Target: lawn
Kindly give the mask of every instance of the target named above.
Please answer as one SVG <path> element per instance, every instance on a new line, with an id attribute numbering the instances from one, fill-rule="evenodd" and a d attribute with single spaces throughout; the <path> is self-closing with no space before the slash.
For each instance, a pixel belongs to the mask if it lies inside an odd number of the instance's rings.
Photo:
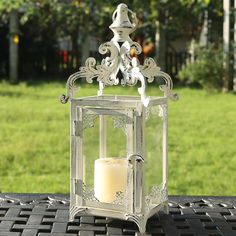
<path id="1" fill-rule="evenodd" d="M 45 192 L 68 193 L 69 189 L 69 104 L 63 105 L 59 103 L 58 96 L 66 91 L 64 83 L 55 82 L 41 83 L 34 85 L 23 83 L 13 86 L 5 82 L 0 82 L 0 108 L 1 112 L 0 121 L 0 192 Z M 208 93 L 202 90 L 183 88 L 175 89 L 181 99 L 177 102 L 170 102 L 169 119 L 169 193 L 181 195 L 185 194 L 192 195 L 236 195 L 236 94 Z M 84 85 L 79 93 L 82 96 L 95 94 L 97 89 L 93 86 Z M 117 88 L 115 92 L 120 94 L 124 92 L 135 94 L 136 90 L 132 88 Z M 149 93 L 154 95 L 158 92 L 157 88 L 151 87 Z"/>

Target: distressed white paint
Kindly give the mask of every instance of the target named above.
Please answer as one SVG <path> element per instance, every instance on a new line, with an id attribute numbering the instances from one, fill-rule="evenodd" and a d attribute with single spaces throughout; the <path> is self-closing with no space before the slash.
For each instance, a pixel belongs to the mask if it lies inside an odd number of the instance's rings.
<path id="1" fill-rule="evenodd" d="M 94 58 L 88 58 L 85 63 L 85 67 L 81 67 L 79 71 L 69 77 L 67 84 L 67 95 L 62 95 L 61 102 L 66 103 L 69 99 L 71 102 L 71 192 L 70 219 L 73 220 L 76 214 L 92 214 L 101 216 L 110 217 L 133 221 L 137 224 L 141 233 L 145 232 L 147 219 L 164 207 L 168 210 L 167 198 L 168 180 L 168 115 L 167 111 L 168 97 L 177 100 L 177 95 L 172 94 L 171 90 L 173 85 L 170 76 L 161 70 L 152 58 L 147 58 L 141 66 L 137 58 L 131 58 L 130 53 L 131 49 L 135 50 L 137 54 L 141 54 L 141 46 L 130 39 L 129 34 L 134 31 L 137 25 L 137 19 L 134 13 L 128 9 L 125 4 L 120 4 L 117 8 L 113 15 L 113 22 L 110 27 L 115 34 L 111 41 L 103 44 L 99 48 L 99 52 L 103 54 L 110 53 L 98 66 Z M 83 133 L 85 128 L 93 127 L 95 121 L 99 116 L 100 136 L 99 153 L 100 158 L 106 157 L 107 139 L 107 116 L 112 116 L 115 128 L 122 128 L 126 135 L 127 148 L 126 153 L 126 158 L 128 162 L 127 179 L 127 184 L 126 191 L 119 193 L 111 203 L 102 202 L 97 199 L 93 190 L 89 189 L 85 184 L 84 173 Z M 144 137 L 145 135 L 145 124 L 146 114 L 151 107 L 160 105 L 162 109 L 163 134 L 162 141 L 163 153 L 162 157 L 163 169 L 163 181 L 161 186 L 153 186 L 151 193 L 145 193 L 145 181 L 144 174 L 146 161 Z M 75 80 L 83 77 L 91 84 L 95 78 L 99 83 L 99 90 L 97 96 L 78 98 L 74 98 L 75 84 Z M 141 86 L 137 89 L 141 97 L 123 96 L 103 95 L 103 91 L 105 87 L 119 84 L 131 86 L 135 86 L 139 80 Z M 158 87 L 164 92 L 164 97 L 146 97 L 146 87 L 147 83 L 152 83 L 157 76 L 162 78 L 164 83 Z M 117 77 L 119 70 L 124 77 L 120 81 Z"/>

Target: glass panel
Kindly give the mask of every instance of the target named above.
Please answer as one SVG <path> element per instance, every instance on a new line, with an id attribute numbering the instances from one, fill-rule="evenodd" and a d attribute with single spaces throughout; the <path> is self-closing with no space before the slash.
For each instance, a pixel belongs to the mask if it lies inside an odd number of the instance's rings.
<path id="1" fill-rule="evenodd" d="M 126 148 L 126 133 L 125 135 L 126 129 L 126 120 L 125 116 L 119 115 L 115 116 L 108 116 L 106 117 L 107 125 L 107 157 L 111 157 L 126 158 L 127 153 Z"/>
<path id="2" fill-rule="evenodd" d="M 146 192 L 149 197 L 149 200 L 152 198 L 152 202 L 159 195 L 162 188 L 163 163 L 162 156 L 162 148 L 163 130 L 162 109 L 158 106 L 152 106 L 154 107 L 149 107 L 146 113 L 145 132 L 145 154 L 146 152 L 145 161 L 146 162 L 145 169 Z"/>
<path id="3" fill-rule="evenodd" d="M 87 200 L 98 201 L 106 203 L 112 203 L 120 205 L 124 204 L 125 199 L 124 194 L 127 184 L 127 172 L 128 164 L 126 158 L 126 142 L 125 127 L 126 117 L 117 112 L 117 114 L 113 111 L 111 111 L 112 115 L 100 115 L 96 113 L 91 113 L 88 108 L 88 113 L 84 115 L 83 122 L 84 129 L 83 136 L 84 169 L 84 196 Z M 102 139 L 105 144 L 102 144 Z"/>
<path id="4" fill-rule="evenodd" d="M 87 188 L 89 188 L 93 189 L 94 183 L 94 163 L 97 158 L 99 158 L 99 116 L 94 114 L 86 114 L 83 119 L 83 162 L 84 160 L 83 167 L 84 172 L 83 174 L 84 184 L 85 184 Z"/>

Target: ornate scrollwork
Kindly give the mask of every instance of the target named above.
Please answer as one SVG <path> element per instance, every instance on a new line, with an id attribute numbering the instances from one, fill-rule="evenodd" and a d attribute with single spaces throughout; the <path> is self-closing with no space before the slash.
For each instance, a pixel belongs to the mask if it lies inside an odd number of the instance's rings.
<path id="1" fill-rule="evenodd" d="M 99 202 L 99 200 L 95 197 L 94 190 L 93 188 L 90 188 L 83 183 L 83 199 L 88 201 L 92 201 Z"/>
<path id="2" fill-rule="evenodd" d="M 89 128 L 93 128 L 95 124 L 95 120 L 98 118 L 98 114 L 85 114 L 83 117 L 83 129 Z"/>
<path id="3" fill-rule="evenodd" d="M 125 214 L 125 219 L 131 221 L 133 221 L 138 227 L 141 234 L 145 233 L 146 229 L 146 223 L 147 219 L 142 215 L 128 214 L 129 213 Z"/>
<path id="4" fill-rule="evenodd" d="M 80 215 L 86 214 L 87 210 L 87 208 L 79 207 L 72 206 L 70 209 L 69 217 L 69 221 L 73 221 L 75 217 L 77 214 L 82 214 Z"/>
<path id="5" fill-rule="evenodd" d="M 119 61 L 117 60 L 118 56 L 118 49 L 114 43 L 112 42 L 107 42 L 99 46 L 99 53 L 102 54 L 110 53 L 110 57 L 106 57 L 106 58 L 102 60 L 101 65 L 96 65 L 96 61 L 95 59 L 91 57 L 86 60 L 85 65 L 85 66 L 80 68 L 80 72 L 79 77 L 84 77 L 88 83 L 92 83 L 93 79 L 97 78 L 97 81 L 100 81 L 106 85 L 114 85 L 118 83 L 116 76 L 116 74 L 118 71 L 118 67 Z"/>
<path id="6" fill-rule="evenodd" d="M 140 93 L 142 103 L 147 107 L 150 99 L 145 95 L 146 83 L 152 83 L 157 76 L 165 83 L 159 86 L 166 96 L 174 100 L 178 99 L 177 95 L 172 93 L 171 90 L 173 86 L 172 81 L 169 75 L 162 71 L 160 69 L 152 58 L 147 58 L 142 66 L 135 57 L 132 58 L 130 53 L 132 49 L 138 56 L 142 51 L 142 47 L 136 42 L 132 41 L 128 34 L 132 33 L 136 29 L 137 25 L 137 19 L 135 14 L 124 4 L 120 4 L 113 14 L 113 22 L 110 27 L 114 34 L 114 36 L 110 42 L 103 43 L 98 50 L 100 54 L 111 54 L 102 60 L 99 66 L 94 58 L 90 57 L 86 60 L 85 65 L 79 69 L 79 71 L 69 77 L 67 83 L 67 95 L 63 95 L 59 98 L 62 103 L 66 103 L 70 99 L 74 98 L 75 82 L 78 78 L 85 78 L 88 83 L 92 83 L 96 79 L 99 83 L 99 90 L 98 95 L 102 95 L 105 86 L 111 86 L 121 83 L 124 87 L 125 85 L 132 86 L 136 85 L 139 80 L 142 86 L 138 89 L 139 95 Z M 120 70 L 123 76 L 120 83 L 118 76 L 117 75 Z M 131 14 L 132 24 L 130 21 L 128 14 Z"/>
<path id="7" fill-rule="evenodd" d="M 168 200 L 167 191 L 167 189 L 165 185 L 161 185 L 159 186 L 153 186 L 151 189 L 150 194 L 146 196 L 145 201 L 146 207 L 149 209 L 151 209 L 152 205 L 153 204 L 157 205 L 162 203 Z"/>
<path id="8" fill-rule="evenodd" d="M 146 121 L 147 120 L 149 119 L 151 115 L 156 115 L 161 116 L 160 106 L 159 108 L 160 104 L 159 106 L 151 106 L 146 108 L 145 117 Z"/>
<path id="9" fill-rule="evenodd" d="M 99 201 L 96 197 L 94 191 L 94 189 L 89 187 L 83 183 L 83 199 L 87 201 L 99 202 Z M 126 205 L 127 201 L 126 197 L 127 193 L 126 192 L 122 192 L 120 191 L 116 193 L 115 199 L 112 203 L 112 204 L 121 205 Z"/>
<path id="10" fill-rule="evenodd" d="M 126 116 L 112 116 L 113 122 L 114 122 L 113 124 L 114 128 L 119 129 L 121 128 L 125 134 L 127 134 L 127 130 L 126 127 L 127 121 Z"/>
<path id="11" fill-rule="evenodd" d="M 126 190 L 125 192 L 123 192 L 120 191 L 116 193 L 115 199 L 112 203 L 112 204 L 121 205 L 126 205 L 127 203 L 127 194 Z"/>
<path id="12" fill-rule="evenodd" d="M 160 67 L 157 66 L 156 63 L 153 58 L 146 58 L 143 65 L 140 66 L 141 73 L 147 78 L 147 82 L 150 83 L 152 83 L 153 82 L 155 78 L 160 77 L 164 82 L 165 83 L 159 86 L 161 91 L 163 91 L 165 95 L 173 100 L 177 100 L 178 99 L 178 95 L 177 94 L 173 94 L 171 91 L 173 87 L 173 83 L 171 77 L 166 73 L 162 71 L 161 71 Z"/>

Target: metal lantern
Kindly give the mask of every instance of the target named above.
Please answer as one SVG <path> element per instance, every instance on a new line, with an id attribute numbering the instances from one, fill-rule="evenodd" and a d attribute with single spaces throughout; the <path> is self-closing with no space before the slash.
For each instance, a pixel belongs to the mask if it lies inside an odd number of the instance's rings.
<path id="1" fill-rule="evenodd" d="M 119 4 L 113 15 L 113 22 L 110 27 L 114 34 L 113 38 L 99 47 L 99 53 L 108 55 L 97 65 L 95 58 L 90 57 L 86 60 L 85 65 L 76 73 L 70 76 L 67 82 L 67 95 L 61 95 L 61 102 L 66 103 L 69 99 L 71 103 L 71 172 L 70 205 L 70 221 L 78 214 L 89 214 L 122 219 L 132 221 L 136 223 L 141 233 L 145 232 L 147 219 L 163 208 L 168 213 L 168 147 L 167 138 L 168 115 L 167 111 L 168 105 L 168 98 L 177 99 L 177 95 L 171 93 L 172 83 L 170 76 L 160 70 L 152 58 L 145 59 L 144 64 L 140 64 L 137 58 L 131 56 L 131 49 L 137 55 L 141 53 L 141 47 L 137 42 L 133 42 L 129 35 L 137 28 L 137 16 L 124 4 Z M 75 98 L 75 81 L 79 78 L 85 78 L 88 83 L 92 83 L 95 78 L 99 83 L 98 95 L 94 96 Z M 139 96 L 104 95 L 104 87 L 121 84 L 123 86 L 133 86 L 140 83 L 138 90 Z M 160 90 L 164 92 L 164 96 L 147 96 L 145 91 L 147 83 L 155 81 L 160 81 Z"/>

